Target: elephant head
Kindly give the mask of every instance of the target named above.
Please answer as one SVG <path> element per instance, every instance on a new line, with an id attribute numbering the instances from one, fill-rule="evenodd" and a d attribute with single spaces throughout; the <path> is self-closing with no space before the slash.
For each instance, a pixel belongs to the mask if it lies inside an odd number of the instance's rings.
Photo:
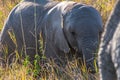
<path id="1" fill-rule="evenodd" d="M 93 67 L 95 55 L 95 53 L 98 47 L 100 34 L 102 31 L 102 20 L 100 15 L 97 10 L 90 6 L 78 4 L 76 5 L 72 8 L 70 12 L 66 13 L 64 16 L 64 28 L 63 26 L 64 33 L 69 44 L 73 49 L 77 51 L 77 57 L 78 55 L 80 58 L 81 53 L 83 58 L 86 62 L 86 64 L 88 68 L 92 68 L 94 69 Z"/>
<path id="2" fill-rule="evenodd" d="M 79 57 L 83 57 L 88 65 L 86 66 L 90 68 L 93 67 L 93 63 L 95 54 L 95 52 L 97 49 L 97 48 L 99 41 L 99 35 L 102 30 L 102 22 L 101 17 L 97 10 L 90 6 L 80 4 L 73 2 L 62 2 L 58 4 L 50 10 L 47 12 L 45 20 L 48 21 L 44 23 L 46 23 L 46 26 L 42 28 L 46 29 L 44 28 L 46 27 L 47 34 L 46 32 L 45 32 L 47 35 L 46 43 L 47 45 L 48 43 L 51 44 L 55 51 L 56 47 L 58 51 L 56 51 L 57 53 L 57 55 L 63 54 L 65 55 L 64 53 L 68 53 L 69 56 L 70 50 L 72 47 L 77 53 L 78 56 L 79 54 Z M 48 48 L 51 49 L 46 51 L 49 51 L 48 53 L 45 53 L 50 56 L 50 52 L 52 49 Z M 47 39 L 49 39 L 49 43 L 47 40 Z M 63 53 L 60 53 L 61 50 Z M 84 56 L 80 56 L 81 54 Z M 42 31 L 44 31 L 43 29 Z M 44 35 L 45 37 L 45 34 Z"/>
<path id="3" fill-rule="evenodd" d="M 87 68 L 91 68 L 94 69 L 93 67 L 95 55 L 95 51 L 97 50 L 99 42 L 100 34 L 102 31 L 102 20 L 100 15 L 96 9 L 90 6 L 78 4 L 74 6 L 71 10 L 71 11 L 64 15 L 64 29 L 63 27 L 64 33 L 69 44 L 75 51 L 76 49 L 77 55 L 83 54 L 82 55 L 84 56 L 82 56 L 83 58 L 86 62 Z"/>

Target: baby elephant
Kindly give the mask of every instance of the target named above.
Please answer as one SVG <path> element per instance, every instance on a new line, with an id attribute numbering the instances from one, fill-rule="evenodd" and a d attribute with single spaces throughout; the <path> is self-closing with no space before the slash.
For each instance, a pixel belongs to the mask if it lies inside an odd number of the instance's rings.
<path id="1" fill-rule="evenodd" d="M 44 53 L 47 58 L 52 58 L 57 64 L 57 62 L 64 63 L 66 59 L 65 60 L 67 54 L 68 58 L 72 55 L 76 56 L 76 58 L 81 58 L 86 62 L 87 66 L 87 68 L 93 71 L 94 71 L 94 67 L 93 66 L 94 64 L 95 52 L 97 49 L 99 42 L 99 36 L 102 30 L 102 22 L 101 17 L 98 11 L 94 8 L 90 6 L 70 1 L 65 1 L 61 2 L 49 2 L 42 7 L 38 4 L 30 3 L 20 3 L 25 5 L 15 7 L 14 9 L 9 16 L 7 21 L 2 31 L 1 38 L 0 36 L 2 45 L 8 44 L 8 54 L 11 54 L 16 48 L 19 52 L 19 54 L 23 54 L 24 55 L 25 53 L 30 56 L 32 61 L 35 54 L 37 53 L 39 54 L 39 46 L 40 32 L 43 39 L 43 43 Z M 16 39 L 17 45 L 13 47 L 14 41 L 9 37 L 11 36 L 7 34 L 12 31 L 13 31 L 14 34 Z M 36 16 L 32 14 L 31 16 L 29 13 L 34 13 L 35 10 Z M 33 7 L 37 7 L 34 10 Z M 74 50 L 74 53 L 70 52 Z M 32 5 L 27 5 L 30 4 Z"/>
<path id="2" fill-rule="evenodd" d="M 59 56 L 64 63 L 65 54 L 66 56 L 67 54 L 70 59 L 70 55 L 76 56 L 76 58 L 81 58 L 86 62 L 87 68 L 94 72 L 95 68 L 94 70 L 93 64 L 94 66 L 95 51 L 96 51 L 98 47 L 100 34 L 102 31 L 102 22 L 101 17 L 97 10 L 94 8 L 90 6 L 74 2 L 68 2 L 64 1 L 66 2 L 61 2 L 59 3 L 48 11 L 43 21 L 44 25 L 44 27 L 42 27 L 42 31 L 43 39 L 46 43 L 46 46 L 45 53 L 47 57 L 51 57 L 55 59 L 55 58 L 60 59 L 58 58 Z M 74 53 L 72 52 L 70 51 L 74 51 Z"/>
<path id="3" fill-rule="evenodd" d="M 105 32 L 104 32 L 102 40 L 99 51 L 99 58 L 100 76 L 101 79 L 99 80 L 120 80 L 120 0 L 118 0 L 113 11 L 112 12 L 109 18 L 105 27 Z"/>

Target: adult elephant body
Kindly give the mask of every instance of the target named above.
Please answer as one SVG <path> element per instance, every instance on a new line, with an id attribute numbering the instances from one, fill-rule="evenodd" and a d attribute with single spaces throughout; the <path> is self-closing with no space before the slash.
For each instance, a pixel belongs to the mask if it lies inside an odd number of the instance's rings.
<path id="1" fill-rule="evenodd" d="M 119 16 L 120 12 L 120 0 L 117 0 L 116 3 L 116 4 L 106 24 L 105 29 L 101 42 L 99 52 L 99 66 L 100 76 L 100 80 L 120 80 L 120 14 Z"/>
<path id="2" fill-rule="evenodd" d="M 41 31 L 43 37 L 45 54 L 47 58 L 51 58 L 55 60 L 55 62 L 64 62 L 65 58 L 66 55 L 70 55 L 71 53 L 71 49 L 73 49 L 79 58 L 81 57 L 85 59 L 88 68 L 93 68 L 94 54 L 95 56 L 94 52 L 96 51 L 99 41 L 99 35 L 102 30 L 102 22 L 101 17 L 97 10 L 94 8 L 90 6 L 85 5 L 74 2 L 68 1 L 69 2 L 63 1 L 65 2 L 60 2 L 53 6 L 49 5 L 49 3 L 45 4 L 44 7 L 45 8 L 38 7 L 41 5 L 38 5 L 35 10 L 36 11 L 38 11 L 36 15 L 36 21 L 34 25 L 34 12 L 33 12 L 32 16 L 28 14 L 28 18 L 27 20 L 25 14 L 21 14 L 20 12 L 25 11 L 25 13 L 27 13 L 25 10 L 27 6 L 22 9 L 22 11 L 21 10 L 20 5 L 18 9 L 14 9 L 8 19 L 9 19 L 5 25 L 5 27 L 4 27 L 1 39 L 3 42 L 2 41 L 2 45 L 4 41 L 11 45 L 12 41 L 8 42 L 8 40 L 11 40 L 10 38 L 8 39 L 8 34 L 6 37 L 7 28 L 10 28 L 12 24 L 12 27 L 16 36 L 18 47 L 18 49 L 24 47 L 25 50 L 26 48 L 26 53 L 28 53 L 32 58 L 35 53 L 39 53 L 35 49 L 39 47 L 34 44 L 37 44 L 35 39 L 39 40 L 39 34 Z M 15 23 L 10 24 L 10 22 L 14 20 Z M 20 13 L 23 19 L 19 18 L 20 16 L 19 17 Z M 21 42 L 25 42 L 26 46 L 23 46 L 24 43 Z M 36 30 L 35 27 L 35 26 L 33 26 L 37 24 Z M 23 27 L 23 32 L 22 32 L 21 27 Z M 23 40 L 23 35 L 22 33 L 24 33 L 24 38 Z M 30 11 L 34 11 L 34 10 L 35 9 L 30 10 L 29 8 Z M 12 49 L 12 47 L 8 48 L 11 49 Z M 19 22 L 23 21 L 22 22 L 22 23 Z M 32 50 L 33 48 L 33 51 L 30 51 Z M 13 19 L 10 18 L 12 17 Z M 33 24 L 30 23 L 32 22 Z M 82 57 L 81 55 L 82 53 Z"/>

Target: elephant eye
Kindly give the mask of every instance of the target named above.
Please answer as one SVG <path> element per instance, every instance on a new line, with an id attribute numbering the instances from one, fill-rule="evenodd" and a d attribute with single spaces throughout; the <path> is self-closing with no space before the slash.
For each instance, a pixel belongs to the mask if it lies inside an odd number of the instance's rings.
<path id="1" fill-rule="evenodd" d="M 75 32 L 71 32 L 72 35 L 75 35 Z"/>

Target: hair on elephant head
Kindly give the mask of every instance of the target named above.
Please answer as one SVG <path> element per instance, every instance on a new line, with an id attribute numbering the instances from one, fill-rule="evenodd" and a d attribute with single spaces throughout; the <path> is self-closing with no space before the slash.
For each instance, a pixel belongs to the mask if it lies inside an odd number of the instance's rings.
<path id="1" fill-rule="evenodd" d="M 38 3 L 42 5 L 44 5 L 51 1 L 54 1 L 52 0 L 22 0 L 25 1 Z"/>
<path id="2" fill-rule="evenodd" d="M 50 10 L 48 12 L 46 15 L 45 19 L 46 27 L 46 32 L 44 27 L 43 33 L 45 35 L 44 38 L 44 39 L 47 38 L 46 41 L 46 45 L 49 46 L 51 45 L 52 49 L 53 47 L 55 51 L 53 52 L 56 52 L 51 54 L 50 55 L 49 50 L 44 50 L 49 52 L 46 52 L 46 55 L 50 57 L 51 56 L 52 58 L 54 54 L 61 55 L 63 56 L 61 57 L 65 57 L 66 54 L 63 53 L 67 53 L 69 56 L 70 50 L 71 48 L 75 50 L 77 52 L 77 56 L 84 58 L 85 62 L 86 61 L 88 69 L 89 68 L 94 69 L 93 66 L 94 64 L 95 52 L 97 49 L 99 42 L 99 36 L 102 31 L 102 20 L 100 15 L 98 11 L 94 8 L 90 6 L 85 5 L 76 3 L 74 2 L 62 2 L 58 4 Z M 45 49 L 47 49 L 53 50 L 49 48 L 49 47 Z M 81 55 L 82 53 L 82 57 Z M 52 45 L 53 44 L 55 45 Z"/>

